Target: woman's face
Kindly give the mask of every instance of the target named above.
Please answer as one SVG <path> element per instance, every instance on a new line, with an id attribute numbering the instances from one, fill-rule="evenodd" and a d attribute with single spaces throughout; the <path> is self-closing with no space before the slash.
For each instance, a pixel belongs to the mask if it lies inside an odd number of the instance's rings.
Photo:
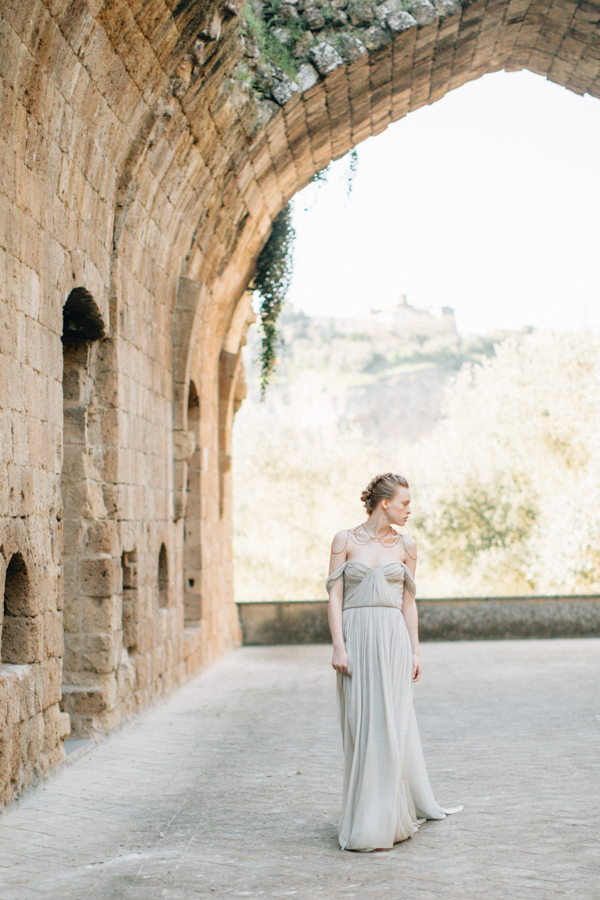
<path id="1" fill-rule="evenodd" d="M 396 492 L 392 500 L 382 500 L 382 507 L 387 513 L 387 518 L 390 523 L 401 527 L 406 524 L 411 512 L 410 507 L 411 497 L 409 488 L 399 487 Z"/>

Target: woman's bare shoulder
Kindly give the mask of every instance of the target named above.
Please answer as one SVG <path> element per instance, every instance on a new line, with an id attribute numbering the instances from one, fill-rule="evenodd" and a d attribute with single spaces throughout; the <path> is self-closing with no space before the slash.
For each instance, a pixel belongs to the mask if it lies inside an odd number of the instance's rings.
<path id="1" fill-rule="evenodd" d="M 404 544 L 407 554 L 413 558 L 416 558 L 417 552 L 417 543 L 415 539 L 408 535 L 404 534 L 403 535 Z"/>
<path id="2" fill-rule="evenodd" d="M 345 550 L 347 543 L 349 534 L 349 530 L 341 530 L 335 534 L 332 542 L 331 549 L 332 553 L 335 554 L 343 552 Z"/>

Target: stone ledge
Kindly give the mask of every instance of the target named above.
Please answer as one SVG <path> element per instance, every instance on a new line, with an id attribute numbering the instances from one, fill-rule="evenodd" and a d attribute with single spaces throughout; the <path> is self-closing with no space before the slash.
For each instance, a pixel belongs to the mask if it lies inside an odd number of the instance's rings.
<path id="1" fill-rule="evenodd" d="M 548 596 L 474 598 L 428 599 L 418 600 L 420 637 L 422 641 L 471 640 L 600 636 L 600 595 Z M 327 600 L 315 601 L 282 601 L 237 603 L 244 645 L 330 643 L 327 615 Z"/>

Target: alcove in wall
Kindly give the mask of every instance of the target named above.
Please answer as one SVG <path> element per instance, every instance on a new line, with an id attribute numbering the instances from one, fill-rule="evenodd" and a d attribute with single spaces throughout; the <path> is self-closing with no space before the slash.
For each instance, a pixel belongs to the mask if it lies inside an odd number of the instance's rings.
<path id="1" fill-rule="evenodd" d="M 200 439 L 200 400 L 195 384 L 190 382 L 188 398 L 188 430 L 195 435 L 195 449 L 188 463 L 186 512 L 184 522 L 184 616 L 186 625 L 199 625 L 202 617 L 201 568 L 201 462 Z"/>
<path id="2" fill-rule="evenodd" d="M 158 605 L 159 609 L 164 609 L 168 607 L 169 603 L 169 579 L 168 556 L 166 546 L 163 542 L 159 550 L 158 569 Z"/>
<path id="3" fill-rule="evenodd" d="M 40 625 L 31 615 L 30 600 L 30 582 L 26 564 L 22 554 L 18 552 L 10 558 L 5 574 L 2 623 L 0 641 L 1 663 L 7 664 L 21 665 L 39 661 L 42 635 Z"/>

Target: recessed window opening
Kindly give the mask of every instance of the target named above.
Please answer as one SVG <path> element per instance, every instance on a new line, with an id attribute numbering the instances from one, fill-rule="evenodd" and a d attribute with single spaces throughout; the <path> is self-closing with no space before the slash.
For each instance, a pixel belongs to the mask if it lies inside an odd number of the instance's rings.
<path id="1" fill-rule="evenodd" d="M 167 550 L 164 542 L 160 547 L 158 567 L 158 602 L 159 608 L 166 608 L 169 604 L 169 586 L 168 559 Z"/>
<path id="2" fill-rule="evenodd" d="M 85 521 L 89 515 L 86 485 L 95 481 L 94 491 L 100 490 L 101 468 L 89 465 L 90 458 L 101 452 L 103 439 L 94 378 L 101 340 L 105 337 L 105 328 L 99 308 L 91 293 L 83 287 L 76 287 L 69 294 L 63 307 L 63 458 L 61 476 L 61 486 L 63 509 L 62 517 L 65 537 L 63 552 L 64 561 L 69 565 L 76 564 L 81 555 L 84 541 Z M 64 629 L 65 650 L 64 675 L 67 684 L 71 679 L 68 665 L 78 665 L 82 640 L 81 628 L 84 620 L 82 609 L 83 600 L 81 585 L 69 578 L 64 585 L 64 602 L 65 610 Z"/>
<path id="3" fill-rule="evenodd" d="M 195 435 L 195 450 L 188 462 L 186 509 L 184 524 L 184 617 L 187 625 L 198 625 L 202 617 L 201 572 L 201 463 L 200 436 L 200 399 L 194 382 L 190 382 L 188 397 L 188 415 L 187 420 L 188 430 Z"/>
<path id="4" fill-rule="evenodd" d="M 64 346 L 72 346 L 78 344 L 100 340 L 105 337 L 105 329 L 100 311 L 91 293 L 83 287 L 79 287 L 72 290 L 63 308 L 63 333 L 62 338 Z"/>
<path id="5" fill-rule="evenodd" d="M 30 582 L 25 561 L 21 553 L 17 552 L 10 558 L 5 577 L 2 627 L 1 638 L 1 662 L 5 664 L 25 664 L 33 661 L 27 626 L 30 610 Z"/>
<path id="6" fill-rule="evenodd" d="M 123 645 L 131 654 L 137 651 L 137 609 L 138 589 L 137 552 L 133 551 L 124 551 L 121 558 L 123 591 L 122 602 L 122 621 Z"/>

